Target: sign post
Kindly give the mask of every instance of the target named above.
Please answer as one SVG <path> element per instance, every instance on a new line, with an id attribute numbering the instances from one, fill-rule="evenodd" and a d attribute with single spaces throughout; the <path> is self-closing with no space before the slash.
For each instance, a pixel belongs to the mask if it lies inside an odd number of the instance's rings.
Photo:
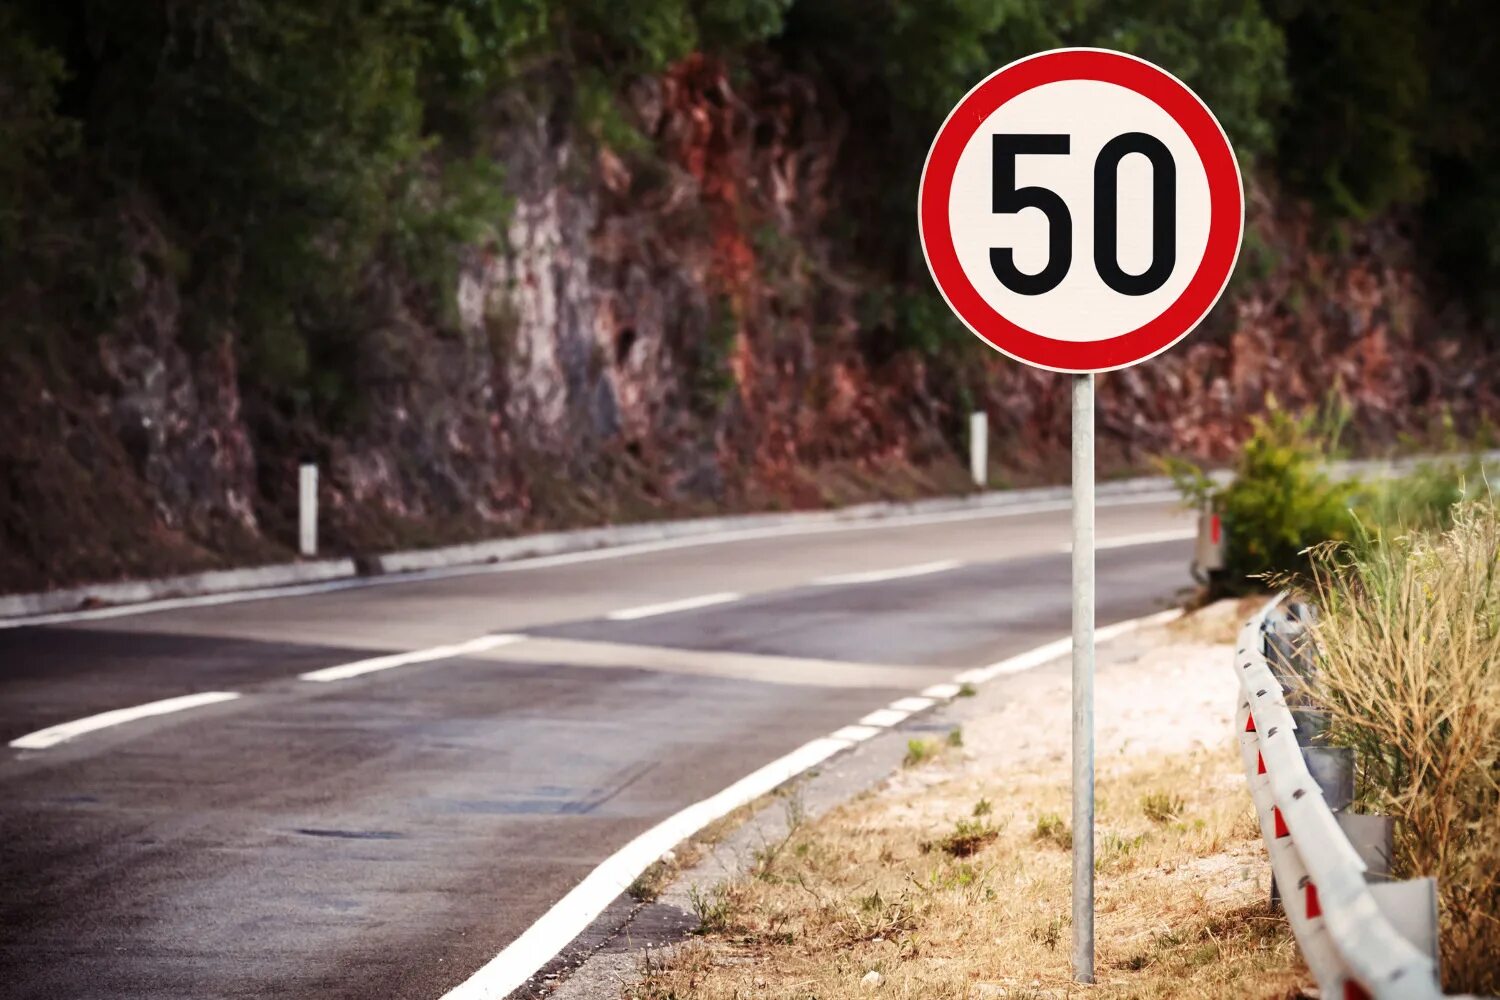
<path id="1" fill-rule="evenodd" d="M 1078 982 L 1094 981 L 1094 374 L 1132 366 L 1165 351 L 1197 326 L 1219 298 L 1234 268 L 1244 227 L 1241 175 L 1227 137 L 1206 105 L 1174 75 L 1137 57 L 1101 49 L 1058 49 L 1018 60 L 989 75 L 964 96 L 939 129 L 924 165 L 918 200 L 919 235 L 930 271 L 946 302 L 964 324 L 991 347 L 1024 364 L 1072 375 L 1072 580 L 1073 970 Z"/>

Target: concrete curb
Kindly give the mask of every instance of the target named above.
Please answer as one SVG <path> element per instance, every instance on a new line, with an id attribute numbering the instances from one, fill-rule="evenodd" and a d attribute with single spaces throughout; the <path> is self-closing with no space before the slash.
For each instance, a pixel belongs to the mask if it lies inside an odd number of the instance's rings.
<path id="1" fill-rule="evenodd" d="M 392 552 L 361 559 L 348 558 L 276 564 L 169 577 L 90 585 L 44 592 L 0 596 L 0 621 L 99 607 L 310 584 L 504 562 L 637 544 L 786 527 L 809 527 L 910 516 L 997 509 L 1034 503 L 1066 501 L 1070 494 L 1068 487 L 1046 487 L 904 502 L 874 502 L 834 510 L 738 515 L 640 523 L 552 532 L 438 548 Z M 1171 490 L 1171 481 L 1165 477 L 1145 477 L 1100 485 L 1100 497 L 1146 494 Z"/>
<path id="2" fill-rule="evenodd" d="M 217 594 L 253 589 L 325 582 L 356 576 L 355 560 L 346 558 L 298 563 L 280 564 L 87 586 L 46 592 L 0 596 L 0 620 L 72 611 L 95 606 L 132 604 L 171 598 Z"/>
<path id="3" fill-rule="evenodd" d="M 0 621 L 99 607 L 284 587 L 505 562 L 629 545 L 777 528 L 803 528 L 913 516 L 985 511 L 1030 504 L 1064 502 L 1072 495 L 1068 486 L 986 492 L 905 502 L 873 502 L 832 510 L 750 514 L 661 521 L 552 532 L 437 548 L 391 552 L 358 560 L 351 558 L 275 564 L 246 568 L 0 596 Z M 1412 458 L 1332 463 L 1329 470 L 1339 477 L 1367 473 L 1379 478 L 1410 471 L 1422 463 L 1469 456 L 1420 456 Z M 1098 484 L 1099 498 L 1123 497 L 1173 491 L 1171 478 L 1155 475 Z M 1473 456 L 1485 465 L 1500 464 L 1500 450 Z M 1214 472 L 1214 480 L 1226 483 L 1228 472 Z"/>

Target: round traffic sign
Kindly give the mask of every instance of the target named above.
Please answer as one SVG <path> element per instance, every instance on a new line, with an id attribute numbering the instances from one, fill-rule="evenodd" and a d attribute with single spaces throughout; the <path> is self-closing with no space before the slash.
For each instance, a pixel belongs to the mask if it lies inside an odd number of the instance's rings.
<path id="1" fill-rule="evenodd" d="M 1044 52 L 1013 62 L 990 75 L 965 95 L 945 120 L 928 153 L 919 190 L 919 232 L 929 268 L 947 303 L 971 331 L 1009 357 L 1041 368 L 1074 373 L 1105 371 L 1133 365 L 1166 350 L 1193 329 L 1217 301 L 1234 269 L 1243 231 L 1243 194 L 1239 169 L 1226 135 L 1203 101 L 1176 77 L 1143 59 L 1110 50 L 1074 48 Z"/>

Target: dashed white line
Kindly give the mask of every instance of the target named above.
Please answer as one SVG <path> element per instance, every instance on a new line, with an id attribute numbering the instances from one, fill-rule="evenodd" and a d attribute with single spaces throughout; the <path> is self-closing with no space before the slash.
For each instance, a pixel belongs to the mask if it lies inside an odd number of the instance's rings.
<path id="1" fill-rule="evenodd" d="M 936 699 L 923 696 L 913 696 L 900 699 L 891 703 L 890 708 L 899 711 L 914 713 L 926 710 L 936 704 Z"/>
<path id="2" fill-rule="evenodd" d="M 629 608 L 610 612 L 604 617 L 613 621 L 629 621 L 687 610 L 702 608 L 732 602 L 740 599 L 744 596 L 738 593 L 724 592 L 672 601 Z"/>
<path id="3" fill-rule="evenodd" d="M 958 560 L 944 560 L 893 569 L 840 574 L 814 579 L 811 583 L 816 586 L 834 586 L 881 582 L 941 573 L 958 567 L 963 564 Z"/>
<path id="4" fill-rule="evenodd" d="M 126 708 L 113 710 L 88 717 L 52 726 L 9 741 L 9 746 L 19 749 L 45 749 L 87 733 L 116 726 L 143 718 L 168 714 L 206 705 L 228 701 L 241 697 L 239 693 L 215 691 L 175 697 Z"/>
<path id="5" fill-rule="evenodd" d="M 299 675 L 301 680 L 325 683 L 348 679 L 362 675 L 416 663 L 455 658 L 492 649 L 522 640 L 523 636 L 507 634 L 496 634 L 482 637 L 463 643 L 433 647 L 403 653 L 371 658 L 314 670 Z"/>

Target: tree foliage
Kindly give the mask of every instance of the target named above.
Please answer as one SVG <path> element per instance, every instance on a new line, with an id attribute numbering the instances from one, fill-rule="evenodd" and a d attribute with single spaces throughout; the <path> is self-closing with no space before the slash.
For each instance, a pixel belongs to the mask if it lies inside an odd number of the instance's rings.
<path id="1" fill-rule="evenodd" d="M 508 99 L 571 82 L 582 112 L 603 117 L 629 77 L 659 72 L 693 51 L 708 50 L 734 63 L 757 51 L 815 79 L 846 108 L 854 126 L 840 185 L 857 226 L 842 252 L 906 295 L 930 294 L 911 233 L 911 206 L 926 145 L 948 107 L 987 71 L 1023 54 L 1056 45 L 1098 45 L 1139 53 L 1179 75 L 1211 102 L 1242 156 L 1279 175 L 1334 219 L 1403 210 L 1422 220 L 1437 265 L 1480 295 L 1500 277 L 1497 93 L 1500 56 L 1483 0 L 752 0 L 262 0 L 197 4 L 171 0 L 15 0 L 0 11 L 0 301 L 9 306 L 68 298 L 105 316 L 128 290 L 113 221 L 143 208 L 164 221 L 191 326 L 206 331 L 237 329 L 247 378 L 312 391 L 312 359 L 334 369 L 361 324 L 371 268 L 406 275 L 440 314 L 460 247 L 500 236 L 507 202 L 493 143 L 496 109 Z"/>

